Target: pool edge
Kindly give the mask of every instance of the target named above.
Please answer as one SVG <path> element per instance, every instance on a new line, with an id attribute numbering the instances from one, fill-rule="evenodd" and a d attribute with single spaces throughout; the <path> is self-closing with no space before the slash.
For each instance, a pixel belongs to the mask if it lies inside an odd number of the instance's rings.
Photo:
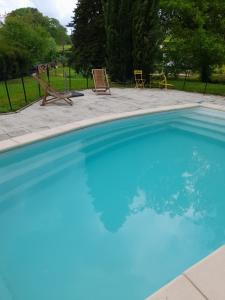
<path id="1" fill-rule="evenodd" d="M 208 256 L 204 258 L 196 264 L 191 267 L 185 271 L 169 283 L 164 286 L 152 295 L 146 298 L 146 300 L 163 300 L 167 299 L 176 300 L 204 300 L 215 299 L 220 300 L 225 299 L 225 288 L 224 284 L 225 272 L 225 245 L 219 248 Z"/>
<path id="2" fill-rule="evenodd" d="M 42 131 L 30 133 L 21 136 L 13 137 L 9 139 L 0 142 L 0 152 L 6 152 L 13 149 L 17 148 L 43 140 L 61 135 L 73 131 L 103 123 L 124 119 L 131 117 L 139 116 L 163 112 L 167 112 L 177 110 L 201 107 L 212 108 L 214 107 L 207 107 L 203 105 L 193 103 L 191 104 L 180 104 L 176 105 L 164 106 L 159 107 L 150 109 L 142 109 L 134 111 L 128 112 L 110 114 L 102 116 L 69 123 L 49 129 Z"/>

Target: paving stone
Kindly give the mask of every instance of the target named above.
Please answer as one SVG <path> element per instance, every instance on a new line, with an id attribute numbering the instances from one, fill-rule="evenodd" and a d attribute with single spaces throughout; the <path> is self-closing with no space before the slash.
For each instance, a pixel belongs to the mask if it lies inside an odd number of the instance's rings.
<path id="1" fill-rule="evenodd" d="M 10 138 L 11 137 L 7 134 L 0 134 L 0 141 L 6 140 Z"/>
<path id="2" fill-rule="evenodd" d="M 207 299 L 218 300 L 225 300 L 225 246 L 219 249 L 215 252 L 185 272 L 185 274 L 190 281 L 203 292 Z"/>
<path id="3" fill-rule="evenodd" d="M 164 106 L 188 103 L 198 103 L 200 102 L 216 104 L 225 107 L 224 97 L 209 95 L 203 95 L 196 93 L 191 93 L 173 90 L 145 89 L 123 88 L 125 89 L 113 88 L 112 91 L 112 96 L 95 95 L 91 90 L 84 91 L 84 97 L 80 98 L 73 98 L 74 105 L 70 106 L 62 102 L 55 103 L 44 107 L 40 106 L 40 102 L 35 103 L 29 107 L 16 114 L 0 115 L 0 126 L 1 130 L 0 135 L 0 140 L 4 140 L 8 139 L 8 134 L 14 137 L 22 135 L 28 132 L 34 132 L 41 131 L 45 128 L 47 129 L 81 120 L 92 118 L 113 113 L 127 112 L 153 108 Z"/>
<path id="4" fill-rule="evenodd" d="M 24 130 L 20 129 L 22 130 L 10 131 L 9 130 L 8 134 L 10 137 L 14 137 L 24 135 L 28 133 L 30 133 L 30 131 L 26 130 Z"/>
<path id="5" fill-rule="evenodd" d="M 183 276 L 182 275 L 178 277 L 173 281 L 161 289 L 153 295 L 146 299 L 147 300 L 206 300 L 202 294 Z"/>

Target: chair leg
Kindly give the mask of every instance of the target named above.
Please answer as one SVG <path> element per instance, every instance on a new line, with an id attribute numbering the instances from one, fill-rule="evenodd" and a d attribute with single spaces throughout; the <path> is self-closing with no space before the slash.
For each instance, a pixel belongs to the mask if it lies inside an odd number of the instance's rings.
<path id="1" fill-rule="evenodd" d="M 59 101 L 62 100 L 60 101 L 64 100 L 67 104 L 73 105 L 71 104 L 73 103 L 71 99 L 62 97 L 56 97 L 53 102 Z"/>
<path id="2" fill-rule="evenodd" d="M 41 106 L 45 106 L 47 102 L 47 99 L 48 93 L 45 92 L 45 94 L 42 101 Z"/>
<path id="3" fill-rule="evenodd" d="M 69 98 L 62 98 L 64 101 L 72 106 L 73 105 L 73 101 Z"/>

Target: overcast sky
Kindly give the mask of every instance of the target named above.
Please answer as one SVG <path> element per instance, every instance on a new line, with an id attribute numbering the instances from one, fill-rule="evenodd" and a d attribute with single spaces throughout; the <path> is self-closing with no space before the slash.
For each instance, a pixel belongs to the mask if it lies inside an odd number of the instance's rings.
<path id="1" fill-rule="evenodd" d="M 77 1 L 75 0 L 0 0 L 0 14 L 6 13 L 17 8 L 24 7 L 35 7 L 37 8 L 45 15 L 59 19 L 59 20 L 63 25 L 67 25 L 70 21 Z"/>

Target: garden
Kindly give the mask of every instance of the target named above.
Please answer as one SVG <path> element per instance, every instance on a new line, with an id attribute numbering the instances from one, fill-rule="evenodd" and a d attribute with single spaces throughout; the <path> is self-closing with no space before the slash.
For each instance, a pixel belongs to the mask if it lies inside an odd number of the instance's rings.
<path id="1" fill-rule="evenodd" d="M 54 64 L 56 68 L 51 68 L 46 78 L 53 87 L 61 91 L 70 90 L 79 90 L 93 87 L 91 76 L 91 69 L 96 68 L 106 67 L 113 87 L 134 87 L 134 78 L 133 73 L 135 69 L 143 70 L 147 88 L 149 84 L 149 73 L 162 72 L 167 76 L 168 82 L 173 89 L 206 94 L 225 95 L 225 55 L 224 28 L 225 4 L 220 1 L 205 1 L 201 3 L 191 0 L 186 1 L 166 0 L 144 2 L 127 0 L 121 1 L 110 0 L 104 1 L 96 0 L 91 3 L 87 0 L 83 0 L 78 2 L 74 12 L 73 21 L 68 26 L 72 27 L 71 36 L 57 19 L 47 17 L 34 8 L 25 8 L 17 9 L 8 14 L 0 27 L 0 113 L 15 111 L 39 99 L 43 95 L 40 86 L 30 77 L 39 64 Z"/>

